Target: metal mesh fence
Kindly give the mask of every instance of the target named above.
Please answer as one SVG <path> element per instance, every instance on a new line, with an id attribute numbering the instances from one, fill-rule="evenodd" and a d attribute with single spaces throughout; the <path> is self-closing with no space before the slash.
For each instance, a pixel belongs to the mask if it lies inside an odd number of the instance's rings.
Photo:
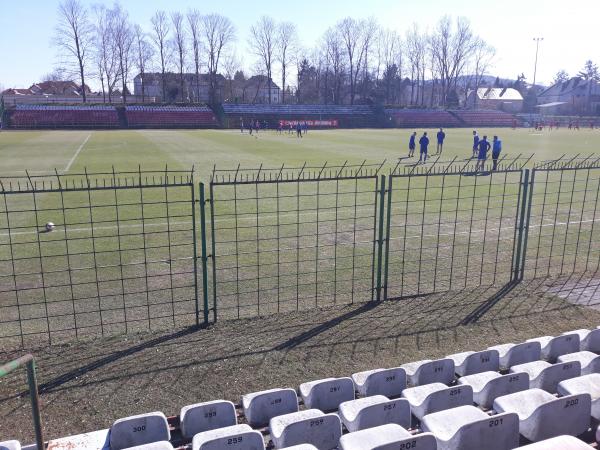
<path id="1" fill-rule="evenodd" d="M 243 317 L 372 300 L 375 265 L 374 257 L 378 187 L 377 173 L 380 167 L 364 166 L 357 167 L 332 167 L 289 169 L 282 168 L 278 171 L 239 171 L 214 175 L 211 185 L 214 265 L 213 269 L 214 297 L 220 315 L 227 317 Z"/>
<path id="2" fill-rule="evenodd" d="M 10 180 L 4 179 L 0 205 L 0 339 L 4 341 L 54 341 L 89 335 L 102 335 L 160 328 L 195 323 L 197 278 L 193 263 L 195 257 L 193 183 L 192 174 L 140 174 L 102 176 L 74 175 Z M 47 228 L 47 223 L 53 223 L 55 227 Z"/>

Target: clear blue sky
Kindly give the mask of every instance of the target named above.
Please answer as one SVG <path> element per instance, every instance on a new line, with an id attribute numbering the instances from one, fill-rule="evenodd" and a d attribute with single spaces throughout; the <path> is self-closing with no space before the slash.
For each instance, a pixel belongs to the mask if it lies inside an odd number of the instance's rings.
<path id="1" fill-rule="evenodd" d="M 598 45 L 598 18 L 600 14 L 600 3 L 596 0 L 579 0 L 575 2 L 560 0 L 504 0 L 500 2 L 489 2 L 478 0 L 427 0 L 413 1 L 391 0 L 304 0 L 300 1 L 250 0 L 221 0 L 216 3 L 178 0 L 122 0 L 121 4 L 129 11 L 132 20 L 146 28 L 153 13 L 157 9 L 186 11 L 190 7 L 198 8 L 202 12 L 216 12 L 228 16 L 234 23 L 238 31 L 237 51 L 247 68 L 252 66 L 253 56 L 246 55 L 248 28 L 264 13 L 278 20 L 291 20 L 297 24 L 304 47 L 311 47 L 327 28 L 345 16 L 362 17 L 374 16 L 383 26 L 396 29 L 403 33 L 415 21 L 424 28 L 432 27 L 442 14 L 460 15 L 470 19 L 476 31 L 498 50 L 493 73 L 511 79 L 523 71 L 530 82 L 533 77 L 533 65 L 535 49 L 532 37 L 543 36 L 538 67 L 538 81 L 549 83 L 558 70 L 564 69 L 573 76 L 588 58 L 600 64 L 600 49 Z M 54 68 L 56 52 L 50 43 L 56 18 L 57 0 L 0 0 L 0 85 L 7 87 L 27 87 Z M 83 0 L 88 6 L 101 2 L 109 6 L 114 2 L 99 0 Z"/>

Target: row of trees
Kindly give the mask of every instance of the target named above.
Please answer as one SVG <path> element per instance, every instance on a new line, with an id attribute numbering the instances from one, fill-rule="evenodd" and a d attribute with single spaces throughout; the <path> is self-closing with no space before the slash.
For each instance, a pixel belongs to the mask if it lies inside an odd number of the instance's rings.
<path id="1" fill-rule="evenodd" d="M 326 30 L 313 48 L 303 47 L 299 41 L 295 24 L 264 16 L 251 27 L 247 42 L 248 53 L 253 55 L 252 72 L 281 81 L 282 101 L 318 102 L 339 104 L 372 101 L 400 104 L 450 106 L 458 101 L 458 92 L 479 87 L 494 59 L 495 49 L 474 33 L 469 22 L 463 18 L 442 17 L 434 29 L 427 32 L 414 25 L 403 35 L 394 30 L 382 28 L 373 18 L 363 19 L 345 18 Z M 178 73 L 180 101 L 198 101 L 201 73 L 207 73 L 210 81 L 210 100 L 216 101 L 217 75 L 222 70 L 229 80 L 243 79 L 242 62 L 237 58 L 234 45 L 237 41 L 236 29 L 228 18 L 217 14 L 202 14 L 196 10 L 169 13 L 157 11 L 146 28 L 132 22 L 127 11 L 117 2 L 110 8 L 98 5 L 88 10 L 80 0 L 63 0 L 59 7 L 59 18 L 54 41 L 64 57 L 61 62 L 84 86 L 89 78 L 97 80 L 106 99 L 111 103 L 116 92 L 126 101 L 133 72 L 143 74 L 151 71 L 162 73 L 162 97 L 166 98 L 166 72 Z M 184 94 L 184 76 L 186 72 L 194 72 L 196 85 L 190 94 Z M 270 82 L 268 101 L 272 99 Z"/>

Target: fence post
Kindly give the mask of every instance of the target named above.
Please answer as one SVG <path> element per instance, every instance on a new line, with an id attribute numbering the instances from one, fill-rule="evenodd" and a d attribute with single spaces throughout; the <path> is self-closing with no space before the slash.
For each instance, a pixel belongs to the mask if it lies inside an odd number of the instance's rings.
<path id="1" fill-rule="evenodd" d="M 379 201 L 380 205 L 379 212 L 378 235 L 377 240 L 377 269 L 376 300 L 381 301 L 382 262 L 383 256 L 383 244 L 384 222 L 384 213 L 386 185 L 386 177 L 382 175 L 379 194 Z"/>
<path id="2" fill-rule="evenodd" d="M 391 223 L 392 195 L 392 184 L 393 176 L 389 174 L 388 179 L 388 191 L 386 220 L 385 243 L 384 273 L 384 287 L 383 300 L 387 300 L 388 296 L 388 280 L 389 258 L 390 235 Z"/>
<path id="3" fill-rule="evenodd" d="M 519 280 L 522 281 L 524 277 L 524 273 L 526 260 L 526 256 L 531 215 L 533 197 L 535 174 L 536 170 L 532 169 L 530 178 L 529 183 L 529 193 L 527 203 L 527 212 L 525 217 L 523 242 L 520 269 Z"/>
<path id="4" fill-rule="evenodd" d="M 198 268 L 197 262 L 198 258 L 197 245 L 197 238 L 196 209 L 195 186 L 192 180 L 191 189 L 192 222 L 193 255 L 194 286 L 195 306 L 195 321 L 197 327 L 199 324 L 199 304 L 198 281 Z"/>
<path id="5" fill-rule="evenodd" d="M 208 201 L 210 203 L 211 237 L 211 247 L 212 269 L 212 277 L 213 311 L 213 321 L 216 322 L 217 320 L 217 288 L 216 259 L 216 242 L 215 238 L 214 205 L 214 186 L 212 182 L 210 184 L 210 197 Z"/>
<path id="6" fill-rule="evenodd" d="M 203 302 L 204 324 L 208 324 L 209 319 L 208 298 L 208 270 L 207 266 L 208 260 L 207 252 L 206 231 L 205 187 L 204 183 L 200 183 L 199 187 L 200 189 L 200 208 L 201 244 L 202 266 L 203 297 Z"/>
<path id="7" fill-rule="evenodd" d="M 511 282 L 520 281 L 522 258 L 522 250 L 524 231 L 524 227 L 528 203 L 529 173 L 529 169 L 524 169 L 521 185 L 521 192 L 517 239 L 516 246 L 513 247 L 513 272 L 511 275 Z"/>

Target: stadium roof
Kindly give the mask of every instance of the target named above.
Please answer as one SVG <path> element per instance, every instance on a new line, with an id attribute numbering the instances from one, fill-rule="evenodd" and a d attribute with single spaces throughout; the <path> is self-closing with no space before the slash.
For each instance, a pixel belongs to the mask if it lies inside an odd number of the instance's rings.
<path id="1" fill-rule="evenodd" d="M 478 98 L 484 100 L 500 100 L 519 101 L 523 100 L 522 95 L 516 89 L 510 88 L 477 88 L 477 94 Z"/>

